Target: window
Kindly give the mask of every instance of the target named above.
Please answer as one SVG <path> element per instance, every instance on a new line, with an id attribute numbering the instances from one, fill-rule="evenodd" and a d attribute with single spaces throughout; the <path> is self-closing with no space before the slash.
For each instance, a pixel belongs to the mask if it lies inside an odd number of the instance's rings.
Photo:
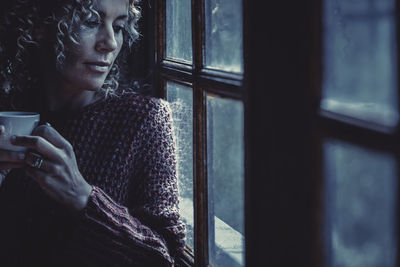
<path id="1" fill-rule="evenodd" d="M 341 266 L 345 267 L 362 266 L 399 266 L 398 223 L 398 158 L 399 153 L 398 108 L 398 41 L 399 1 L 341 0 L 305 0 L 301 1 L 269 1 L 264 9 L 253 1 L 244 1 L 245 14 L 244 21 L 245 85 L 247 96 L 247 144 L 250 157 L 248 173 L 250 192 L 247 199 L 250 220 L 246 220 L 247 259 L 251 266 L 308 266 Z M 262 220 L 261 213 L 267 216 Z"/>
<path id="2" fill-rule="evenodd" d="M 273 1 L 264 2 L 265 7 L 255 1 L 228 1 L 234 6 L 222 11 L 217 1 L 193 0 L 189 3 L 157 0 L 157 70 L 155 82 L 159 96 L 165 97 L 173 103 L 181 141 L 182 155 L 179 170 L 186 181 L 182 187 L 184 202 L 195 209 L 184 211 L 184 216 L 193 228 L 193 235 L 189 241 L 197 266 L 219 265 L 214 254 L 220 247 L 234 264 L 241 261 L 217 240 L 216 225 L 227 224 L 232 231 L 225 234 L 236 240 L 245 237 L 245 266 L 322 266 L 326 267 L 399 266 L 398 212 L 399 120 L 398 113 L 399 97 L 398 68 L 399 2 L 394 0 L 327 0 Z M 244 230 L 232 218 L 226 219 L 215 201 L 220 201 L 216 193 L 226 189 L 229 195 L 233 189 L 219 185 L 220 177 L 233 177 L 226 185 L 243 189 L 244 195 L 244 215 Z M 242 27 L 242 37 L 229 34 L 229 45 L 220 40 L 228 40 L 212 25 L 225 20 L 212 15 L 219 11 L 226 12 L 226 32 Z M 241 15 L 228 15 L 235 11 L 235 6 L 243 7 L 242 18 L 229 23 L 229 18 Z M 233 47 L 243 52 L 243 59 L 226 47 Z M 244 143 L 230 141 L 237 140 L 244 132 Z M 221 140 L 233 143 L 224 148 Z M 242 19 L 243 25 L 233 25 Z M 230 168 L 215 168 L 221 164 Z M 168 35 L 177 37 L 168 40 Z"/>
<path id="3" fill-rule="evenodd" d="M 396 90 L 397 84 L 397 60 L 396 62 L 397 51 L 395 34 L 396 30 L 395 0 L 371 1 L 367 0 L 359 1 L 346 1 L 324 0 L 323 19 L 323 78 L 323 90 L 322 107 L 327 110 L 381 125 L 391 127 L 395 126 L 398 120 L 397 103 L 398 95 Z"/>
<path id="4" fill-rule="evenodd" d="M 156 70 L 155 85 L 158 96 L 165 98 L 170 102 L 174 119 L 174 127 L 178 150 L 178 173 L 180 196 L 180 209 L 188 228 L 187 252 L 188 256 L 187 264 L 199 266 L 245 266 L 245 200 L 245 143 L 244 116 L 246 107 L 243 83 L 244 74 L 242 0 L 206 0 L 202 1 L 176 0 L 158 0 L 156 4 Z M 190 256 L 194 256 L 195 261 L 191 262 Z"/>
<path id="5" fill-rule="evenodd" d="M 319 155 L 322 159 L 321 171 L 318 175 L 322 186 L 320 190 L 322 206 L 322 231 L 317 234 L 323 245 L 321 251 L 323 266 L 346 266 L 350 267 L 367 266 L 398 266 L 398 223 L 397 218 L 398 204 L 398 167 L 397 162 L 398 148 L 396 134 L 399 121 L 398 113 L 398 47 L 396 41 L 397 25 L 396 0 L 372 1 L 350 1 L 323 0 L 321 12 L 322 18 L 322 51 L 323 77 L 321 86 L 322 94 L 317 126 Z"/>

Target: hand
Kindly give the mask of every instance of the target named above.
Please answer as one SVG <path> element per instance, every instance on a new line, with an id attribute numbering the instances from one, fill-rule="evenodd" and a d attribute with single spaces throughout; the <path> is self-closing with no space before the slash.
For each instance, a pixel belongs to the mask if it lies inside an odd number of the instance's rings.
<path id="1" fill-rule="evenodd" d="M 27 153 L 25 159 L 25 166 L 27 175 L 33 178 L 50 197 L 74 211 L 80 211 L 86 206 L 92 187 L 85 181 L 78 168 L 74 152 L 70 143 L 65 139 L 53 128 L 46 125 L 36 127 L 31 136 L 14 136 L 11 140 L 12 145 L 27 147 L 31 151 L 42 156 L 43 161 L 39 169 L 32 167 L 34 158 L 30 152 Z"/>
<path id="2" fill-rule="evenodd" d="M 23 152 L 17 152 L 6 150 L 1 150 L 0 148 L 0 186 L 8 173 L 14 168 L 23 168 L 25 164 L 24 165 L 25 153 Z M 0 136 L 5 133 L 5 129 L 4 125 L 0 125 Z"/>

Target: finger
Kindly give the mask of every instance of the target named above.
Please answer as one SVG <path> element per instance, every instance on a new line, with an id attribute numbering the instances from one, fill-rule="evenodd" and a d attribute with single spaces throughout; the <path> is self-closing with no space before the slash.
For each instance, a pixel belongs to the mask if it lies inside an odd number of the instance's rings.
<path id="1" fill-rule="evenodd" d="M 24 167 L 24 164 L 22 163 L 0 163 L 0 168 L 1 172 L 3 170 L 11 169 L 22 168 Z"/>
<path id="2" fill-rule="evenodd" d="M 9 162 L 20 163 L 24 162 L 25 156 L 25 152 L 18 152 L 6 150 L 0 150 L 0 162 Z"/>
<path id="3" fill-rule="evenodd" d="M 4 125 L 0 125 L 0 135 L 4 134 L 5 132 L 5 126 Z"/>
<path id="4" fill-rule="evenodd" d="M 57 150 L 60 150 L 42 137 L 38 136 L 21 135 L 19 136 L 13 136 L 9 139 L 13 145 L 26 147 L 36 151 L 45 157 L 58 161 L 62 160 L 59 151 Z"/>
<path id="5" fill-rule="evenodd" d="M 47 160 L 42 158 L 42 162 L 39 168 L 35 168 L 47 173 L 49 173 L 57 175 L 59 172 L 57 165 Z M 25 158 L 25 162 L 29 167 L 33 167 L 33 165 L 35 161 L 37 156 L 33 155 L 36 153 L 28 152 Z"/>
<path id="6" fill-rule="evenodd" d="M 48 141 L 54 146 L 62 149 L 67 147 L 68 145 L 69 147 L 69 142 L 60 134 L 52 127 L 49 125 L 40 125 L 33 130 L 32 135 L 36 136 L 40 136 L 47 140 Z"/>

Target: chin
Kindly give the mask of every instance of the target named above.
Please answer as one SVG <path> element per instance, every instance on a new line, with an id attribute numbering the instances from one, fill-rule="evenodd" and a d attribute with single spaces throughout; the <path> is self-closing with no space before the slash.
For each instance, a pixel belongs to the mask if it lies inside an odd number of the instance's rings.
<path id="1" fill-rule="evenodd" d="M 102 87 L 105 81 L 105 79 L 100 79 L 102 80 L 96 80 L 86 81 L 84 85 L 85 86 L 81 86 L 86 89 L 84 90 L 91 91 L 96 91 Z"/>

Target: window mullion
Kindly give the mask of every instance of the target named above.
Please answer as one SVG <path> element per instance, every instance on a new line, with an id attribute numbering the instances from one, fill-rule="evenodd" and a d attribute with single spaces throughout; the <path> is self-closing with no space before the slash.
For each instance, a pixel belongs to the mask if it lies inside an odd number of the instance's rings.
<path id="1" fill-rule="evenodd" d="M 207 153 L 206 132 L 206 107 L 205 94 L 203 89 L 200 85 L 197 77 L 203 67 L 204 31 L 204 0 L 192 0 L 191 4 L 192 8 L 192 34 L 193 56 L 193 65 L 192 69 L 193 73 L 193 108 L 195 112 L 193 112 L 194 130 L 193 128 L 194 152 L 194 213 L 195 263 L 196 266 L 208 266 L 209 258 L 208 251 L 208 204 L 207 169 L 207 161 L 206 157 Z"/>
<path id="2" fill-rule="evenodd" d="M 194 62 L 193 69 L 195 77 L 202 69 L 203 67 L 203 54 L 205 45 L 205 28 L 204 19 L 205 13 L 204 8 L 205 4 L 205 0 L 192 0 L 192 34 L 193 56 L 193 64 Z"/>
<path id="3" fill-rule="evenodd" d="M 195 260 L 196 266 L 208 266 L 208 204 L 207 177 L 207 161 L 206 157 L 207 153 L 206 138 L 206 104 L 204 92 L 195 83 L 193 88 L 194 90 L 194 98 L 193 108 L 196 112 L 193 113 L 194 127 L 193 133 L 194 147 L 194 208 L 195 212 L 194 216 L 195 256 Z"/>

